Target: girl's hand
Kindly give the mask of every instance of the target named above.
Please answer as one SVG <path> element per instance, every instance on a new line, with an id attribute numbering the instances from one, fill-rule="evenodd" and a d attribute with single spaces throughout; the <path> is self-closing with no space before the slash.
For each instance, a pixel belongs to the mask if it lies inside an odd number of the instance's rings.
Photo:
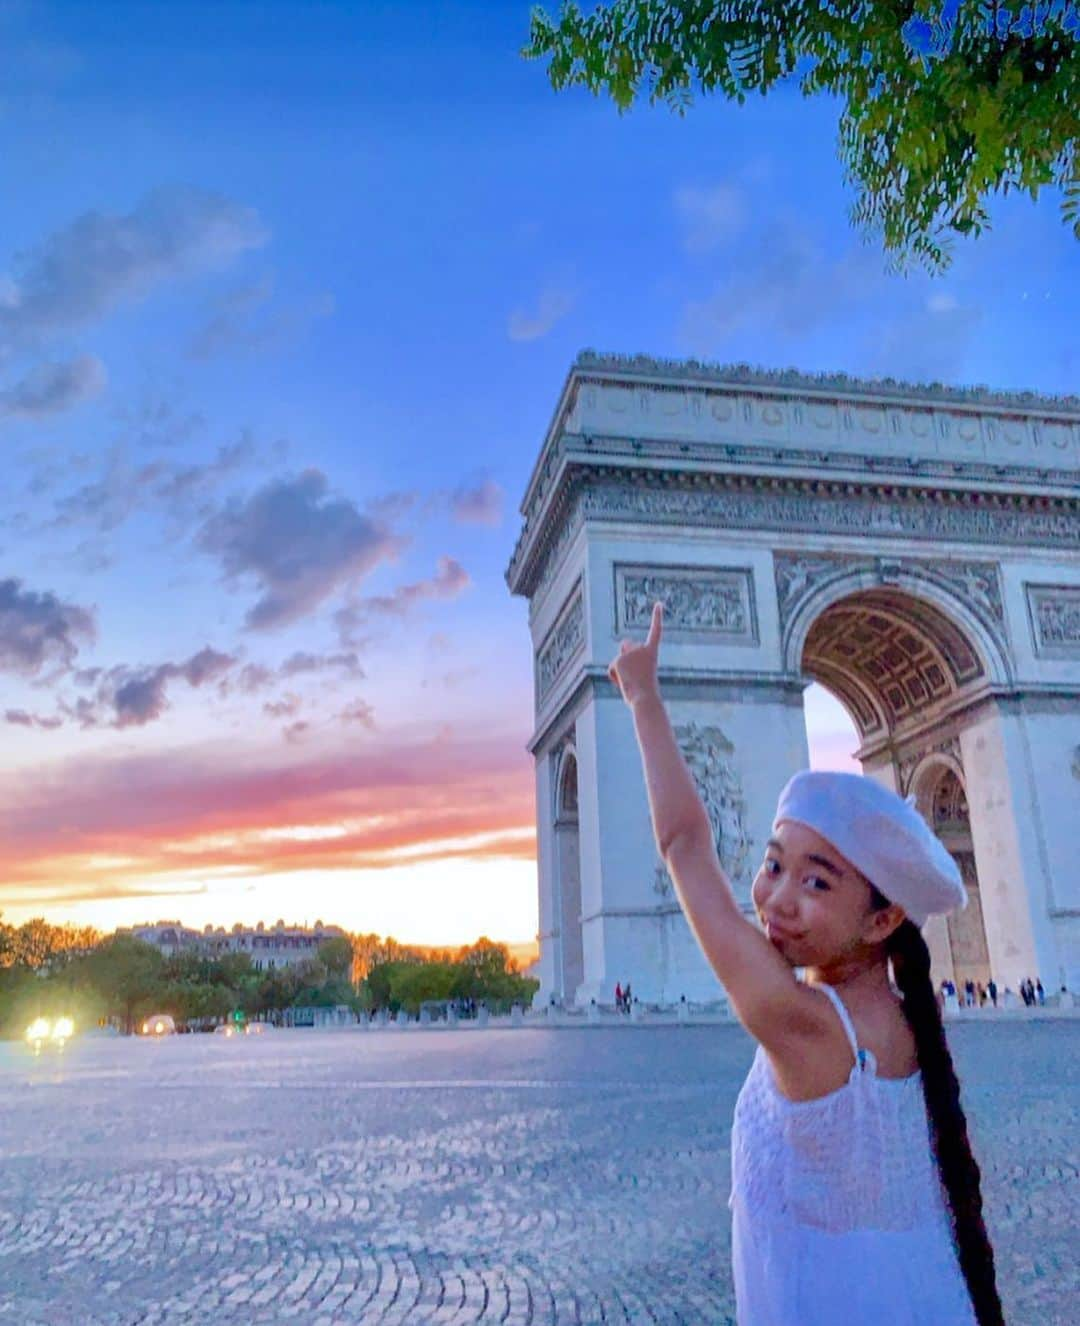
<path id="1" fill-rule="evenodd" d="M 649 632 L 646 641 L 639 646 L 624 640 L 621 644 L 619 653 L 609 668 L 608 674 L 613 683 L 618 687 L 625 701 L 631 706 L 640 698 L 659 695 L 657 675 L 658 653 L 662 635 L 663 606 L 660 601 L 654 604 Z"/>

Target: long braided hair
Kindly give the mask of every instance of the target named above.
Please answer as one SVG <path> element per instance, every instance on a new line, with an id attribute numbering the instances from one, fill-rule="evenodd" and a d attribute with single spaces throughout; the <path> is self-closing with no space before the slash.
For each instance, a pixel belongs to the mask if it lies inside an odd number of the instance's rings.
<path id="1" fill-rule="evenodd" d="M 945 1034 L 937 998 L 931 982 L 929 950 L 918 927 L 906 918 L 889 937 L 886 945 L 896 984 L 903 998 L 903 1010 L 914 1037 L 933 1149 L 950 1211 L 956 1249 L 979 1326 L 1004 1326 L 1003 1310 L 996 1286 L 994 1256 L 983 1218 L 979 1167 L 972 1153 L 957 1080 Z M 888 906 L 888 900 L 873 888 L 872 903 L 875 908 Z"/>

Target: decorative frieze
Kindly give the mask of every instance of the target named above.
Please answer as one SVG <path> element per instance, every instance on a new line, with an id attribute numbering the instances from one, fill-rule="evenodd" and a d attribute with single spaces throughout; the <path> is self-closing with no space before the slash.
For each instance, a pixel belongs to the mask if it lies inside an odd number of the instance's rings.
<path id="1" fill-rule="evenodd" d="M 537 694 L 538 704 L 543 702 L 556 682 L 585 644 L 585 619 L 582 587 L 580 580 L 571 592 L 554 625 L 548 633 L 538 652 L 536 664 Z"/>
<path id="2" fill-rule="evenodd" d="M 520 543 L 508 574 L 513 590 L 533 598 L 554 570 L 562 550 L 583 521 L 630 521 L 651 524 L 786 532 L 819 536 L 888 537 L 938 545 L 960 543 L 1074 550 L 1080 543 L 1080 503 L 1057 497 L 1034 501 L 999 494 L 989 502 L 977 494 L 888 488 L 851 484 L 822 485 L 813 481 L 777 480 L 759 476 L 620 474 L 601 467 L 580 466 L 570 480 L 573 489 L 532 548 Z"/>
<path id="3" fill-rule="evenodd" d="M 764 480 L 743 486 L 710 486 L 659 481 L 643 475 L 629 481 L 599 476 L 582 489 L 583 513 L 587 520 L 636 520 L 666 524 L 752 528 L 816 534 L 834 534 L 879 537 L 892 536 L 939 542 L 979 542 L 1024 545 L 1075 545 L 1080 541 L 1080 504 L 996 505 L 929 500 L 934 496 L 925 492 L 882 494 L 866 489 L 825 494 L 814 491 L 816 485 L 792 483 L 786 492 Z"/>
<path id="4" fill-rule="evenodd" d="M 1025 591 L 1035 650 L 1038 655 L 1052 657 L 1074 657 L 1080 655 L 1080 585 L 1051 585 L 1025 583 Z"/>
<path id="5" fill-rule="evenodd" d="M 745 824 L 746 805 L 741 782 L 732 759 L 734 746 L 719 727 L 692 722 L 675 726 L 675 735 L 704 803 L 717 847 L 718 856 L 741 901 L 748 901 L 748 868 L 751 843 Z M 659 895 L 666 898 L 672 894 L 672 883 L 666 867 L 662 864 L 657 867 L 654 888 Z"/>
<path id="6" fill-rule="evenodd" d="M 900 573 L 937 584 L 964 602 L 983 620 L 1005 632 L 1005 612 L 998 564 L 993 562 L 955 561 L 944 559 L 878 558 L 843 555 L 811 555 L 778 553 L 774 558 L 774 571 L 782 632 L 807 599 L 830 580 L 862 572 L 882 583 L 888 583 Z"/>
<path id="7" fill-rule="evenodd" d="M 648 629 L 654 602 L 663 601 L 665 609 L 664 628 L 670 639 L 757 644 L 757 627 L 752 574 L 749 568 L 715 568 L 698 566 L 654 567 L 616 564 L 614 568 L 615 590 L 615 635 Z"/>

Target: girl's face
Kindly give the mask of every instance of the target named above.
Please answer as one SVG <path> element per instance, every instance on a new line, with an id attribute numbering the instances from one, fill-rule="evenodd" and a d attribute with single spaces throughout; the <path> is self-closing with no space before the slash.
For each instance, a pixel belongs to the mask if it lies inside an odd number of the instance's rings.
<path id="1" fill-rule="evenodd" d="M 894 905 L 881 910 L 872 908 L 870 884 L 830 843 L 812 830 L 796 822 L 782 822 L 767 843 L 765 858 L 752 886 L 752 899 L 767 937 L 792 967 L 820 968 L 874 953 L 904 915 Z"/>

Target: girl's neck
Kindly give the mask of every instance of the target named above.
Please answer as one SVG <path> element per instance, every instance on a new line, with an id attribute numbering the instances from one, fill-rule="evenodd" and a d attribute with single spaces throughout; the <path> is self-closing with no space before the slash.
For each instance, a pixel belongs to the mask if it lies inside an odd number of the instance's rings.
<path id="1" fill-rule="evenodd" d="M 845 957 L 827 965 L 806 969 L 805 980 L 807 984 L 826 984 L 838 990 L 858 996 L 867 995 L 892 994 L 888 963 L 884 954 L 863 952 Z"/>

